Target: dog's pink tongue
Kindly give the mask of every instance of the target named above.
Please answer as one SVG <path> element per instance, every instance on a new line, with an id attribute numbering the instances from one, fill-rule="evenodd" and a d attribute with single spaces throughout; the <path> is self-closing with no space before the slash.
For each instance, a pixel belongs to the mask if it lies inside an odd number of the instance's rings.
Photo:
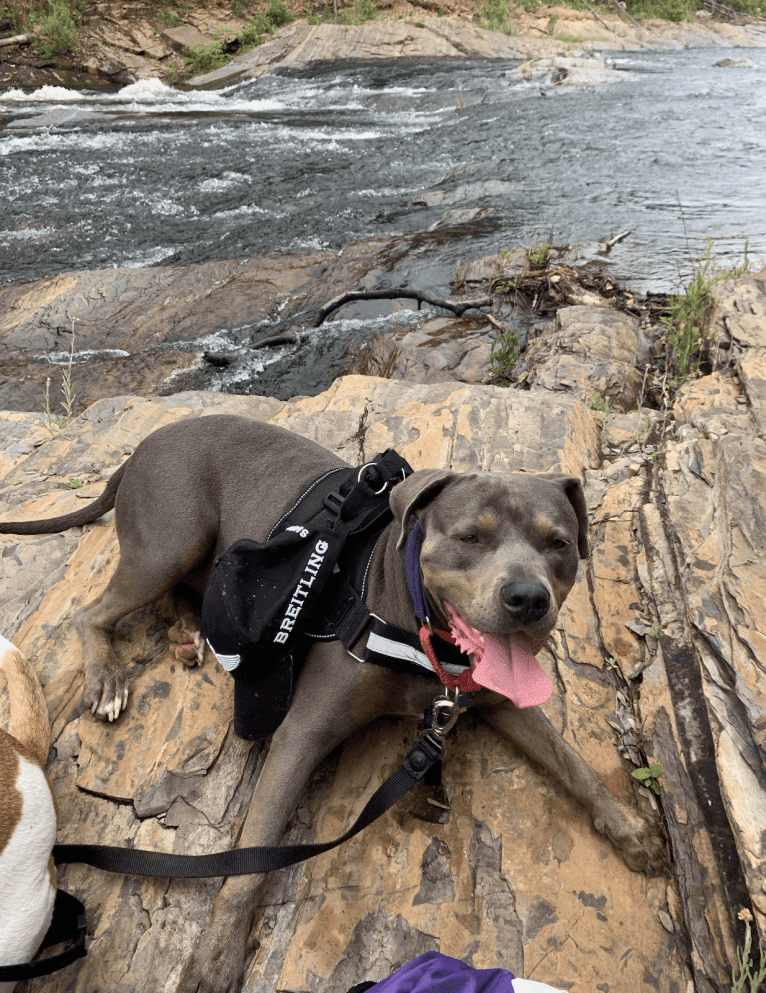
<path id="1" fill-rule="evenodd" d="M 485 652 L 472 671 L 474 681 L 509 698 L 519 707 L 527 707 L 543 704 L 552 694 L 552 684 L 530 650 L 529 640 L 518 634 L 511 635 L 508 642 L 493 634 L 484 634 Z"/>
<path id="2" fill-rule="evenodd" d="M 473 679 L 478 684 L 501 694 L 512 700 L 519 707 L 528 707 L 542 704 L 552 695 L 552 684 L 534 656 L 531 640 L 522 634 L 511 635 L 507 641 L 493 634 L 481 634 L 470 627 L 450 604 L 445 604 L 452 632 L 459 647 L 474 657 Z"/>

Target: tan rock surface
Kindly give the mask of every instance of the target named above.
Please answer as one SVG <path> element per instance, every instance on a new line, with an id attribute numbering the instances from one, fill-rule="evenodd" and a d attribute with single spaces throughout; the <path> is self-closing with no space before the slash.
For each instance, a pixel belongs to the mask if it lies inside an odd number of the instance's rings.
<path id="1" fill-rule="evenodd" d="M 558 310 L 558 327 L 532 340 L 517 367 L 518 381 L 532 388 L 555 392 L 563 390 L 570 391 L 586 404 L 590 404 L 595 392 L 623 411 L 634 409 L 638 404 L 643 378 L 638 368 L 648 356 L 636 319 L 606 307 L 574 306 Z"/>
<path id="2" fill-rule="evenodd" d="M 673 879 L 649 880 L 629 872 L 554 783 L 470 717 L 461 722 L 444 775 L 454 806 L 449 824 L 427 825 L 408 816 L 406 801 L 345 848 L 271 879 L 255 928 L 260 945 L 244 990 L 342 993 L 361 978 L 381 978 L 420 951 L 434 947 L 480 966 L 498 965 L 575 990 L 642 987 L 648 975 L 660 991 L 685 990 L 689 979 Z M 596 522 L 594 556 L 565 607 L 561 629 L 542 658 L 558 690 L 546 708 L 551 718 L 617 792 L 634 790 L 605 715 L 622 709 L 630 691 L 603 662 L 613 656 L 636 668 L 647 660 L 644 641 L 623 627 L 642 597 L 631 553 L 626 573 L 622 541 L 630 542 L 630 520 L 644 484 L 626 471 L 611 493 L 601 480 L 596 416 L 571 398 L 446 383 L 429 387 L 347 376 L 321 397 L 279 403 L 273 400 L 192 393 L 163 398 L 102 401 L 5 471 L 0 494 L 0 513 L 28 517 L 61 513 L 79 500 L 65 485 L 70 476 L 112 471 L 150 430 L 177 417 L 231 411 L 268 418 L 326 444 L 352 462 L 393 444 L 417 466 L 447 464 L 459 469 L 516 467 L 586 472 L 615 532 Z M 102 588 L 117 558 L 113 524 L 110 519 L 58 536 L 1 539 L 6 587 L 20 594 L 3 602 L 2 626 L 30 655 L 45 686 L 54 732 L 51 772 L 60 804 L 60 837 L 193 853 L 232 845 L 250 795 L 262 750 L 239 743 L 230 733 L 231 687 L 228 676 L 210 659 L 196 672 L 170 660 L 165 649 L 166 604 L 125 619 L 115 637 L 116 648 L 134 675 L 131 703 L 124 719 L 108 728 L 80 711 L 80 657 L 72 624 L 72 611 Z M 219 881 L 189 883 L 127 879 L 73 866 L 62 873 L 64 886 L 84 897 L 95 942 L 86 961 L 33 986 L 41 990 L 140 990 L 150 974 L 156 991 L 170 990 L 206 919 Z M 396 765 L 414 728 L 390 719 L 357 736 L 319 771 L 289 830 L 293 838 L 330 837 L 346 825 L 382 776 Z M 20 434 L 19 414 L 10 414 L 8 434 Z M 29 418 L 30 438 L 39 438 L 39 422 Z M 20 591 L 35 588 L 36 600 L 26 604 Z M 675 934 L 661 924 L 675 917 Z"/>
<path id="3" fill-rule="evenodd" d="M 290 401 L 189 392 L 165 398 L 101 400 L 54 437 L 39 414 L 3 414 L 0 516 L 42 518 L 77 506 L 82 492 L 65 489 L 72 475 L 94 490 L 150 430 L 179 417 L 230 411 L 276 421 L 325 445 L 355 463 L 393 444 L 417 467 L 565 469 L 585 475 L 592 529 L 592 554 L 561 613 L 560 626 L 540 657 L 557 688 L 545 711 L 614 791 L 634 792 L 633 764 L 662 763 L 660 798 L 641 791 L 641 804 L 658 803 L 670 837 L 670 875 L 651 880 L 630 873 L 555 784 L 468 714 L 457 729 L 444 773 L 453 808 L 448 824 L 426 824 L 411 817 L 406 800 L 347 846 L 269 880 L 252 934 L 260 946 L 250 966 L 245 992 L 342 993 L 363 978 L 379 979 L 421 951 L 434 947 L 480 966 L 499 965 L 571 990 L 727 991 L 743 927 L 736 914 L 747 905 L 766 936 L 766 807 L 765 582 L 763 562 L 766 449 L 758 419 L 766 401 L 758 320 L 766 308 L 758 279 L 719 286 L 720 313 L 729 313 L 738 364 L 684 386 L 667 421 L 650 410 L 602 417 L 561 387 L 522 391 L 447 382 L 429 385 L 347 375 L 321 396 Z M 82 712 L 79 651 L 71 621 L 75 608 L 102 589 L 117 558 L 111 514 L 96 525 L 58 535 L 0 538 L 3 589 L 0 628 L 28 653 L 44 684 L 55 738 L 50 768 L 60 805 L 60 837 L 196 853 L 234 844 L 263 754 L 232 737 L 229 677 L 210 659 L 196 672 L 171 661 L 167 649 L 168 603 L 152 606 L 121 622 L 114 644 L 133 674 L 133 695 L 126 717 L 108 729 Z M 72 865 L 62 875 L 66 887 L 84 897 L 95 942 L 87 961 L 29 988 L 49 991 L 146 988 L 170 991 L 209 913 L 219 883 L 124 880 Z M 414 730 L 405 723 L 387 719 L 359 734 L 319 769 L 288 830 L 291 839 L 331 838 L 348 825 L 387 770 L 394 768 Z M 587 318 L 597 339 L 606 338 L 622 315 L 600 309 Z M 572 307 L 563 330 L 585 321 Z M 590 382 L 573 376 L 570 393 Z"/>
<path id="4" fill-rule="evenodd" d="M 673 25 L 658 21 L 646 21 L 639 29 L 615 15 L 604 15 L 607 26 L 581 11 L 545 7 L 545 17 L 530 16 L 516 10 L 512 18 L 514 35 L 484 30 L 472 18 L 473 12 L 460 11 L 460 5 L 446 1 L 441 5 L 449 16 L 437 17 L 426 15 L 393 20 L 374 20 L 360 26 L 323 23 L 315 26 L 300 21 L 279 30 L 274 40 L 234 59 L 224 67 L 193 78 L 190 85 L 229 85 L 237 80 L 257 77 L 280 68 L 297 68 L 316 62 L 339 59 L 369 60 L 399 58 L 492 58 L 515 59 L 550 58 L 575 48 L 579 51 L 624 50 L 742 45 L 759 47 L 766 44 L 766 34 L 754 27 L 704 23 Z M 576 43 L 563 41 L 549 35 L 549 17 L 558 15 L 557 29 L 563 34 L 580 39 Z M 572 68 L 573 77 L 592 83 L 605 81 L 602 74 L 585 79 L 586 70 Z"/>

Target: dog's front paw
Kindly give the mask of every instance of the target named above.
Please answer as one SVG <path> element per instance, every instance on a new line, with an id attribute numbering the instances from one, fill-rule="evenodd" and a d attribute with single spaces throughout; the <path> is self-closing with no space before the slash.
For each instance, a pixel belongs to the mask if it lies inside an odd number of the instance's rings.
<path id="1" fill-rule="evenodd" d="M 95 716 L 103 720 L 114 721 L 127 704 L 129 693 L 129 681 L 123 666 L 116 660 L 90 668 L 86 671 L 83 698 L 85 704 Z"/>
<path id="2" fill-rule="evenodd" d="M 659 823 L 648 819 L 638 812 L 622 804 L 616 803 L 601 811 L 594 819 L 596 829 L 609 839 L 628 867 L 632 871 L 655 875 L 661 874 L 667 866 L 667 852 Z"/>

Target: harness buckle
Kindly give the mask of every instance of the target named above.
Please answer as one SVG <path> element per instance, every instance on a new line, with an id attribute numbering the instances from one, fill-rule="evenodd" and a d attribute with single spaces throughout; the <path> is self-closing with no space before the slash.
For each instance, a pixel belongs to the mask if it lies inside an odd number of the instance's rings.
<path id="1" fill-rule="evenodd" d="M 338 490 L 333 490 L 326 495 L 323 500 L 323 504 L 330 512 L 336 516 L 340 516 L 341 509 L 345 500 L 345 499 Z"/>

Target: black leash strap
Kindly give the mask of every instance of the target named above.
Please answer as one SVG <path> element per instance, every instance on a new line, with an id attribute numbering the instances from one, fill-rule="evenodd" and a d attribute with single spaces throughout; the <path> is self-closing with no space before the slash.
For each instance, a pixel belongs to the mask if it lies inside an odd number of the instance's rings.
<path id="1" fill-rule="evenodd" d="M 85 955 L 86 919 L 84 906 L 77 898 L 61 890 L 57 890 L 51 924 L 42 943 L 42 947 L 48 947 L 63 941 L 75 941 L 72 945 L 57 955 L 26 964 L 0 966 L 0 982 L 19 982 L 48 975 L 65 967 Z"/>
<path id="2" fill-rule="evenodd" d="M 399 769 L 383 783 L 370 799 L 352 827 L 336 840 L 317 844 L 243 848 L 205 855 L 187 856 L 108 846 L 68 844 L 54 846 L 53 855 L 57 865 L 75 862 L 84 863 L 103 870 L 141 876 L 187 878 L 240 875 L 267 872 L 293 865 L 332 849 L 352 838 L 389 809 L 415 785 L 442 756 L 443 748 L 439 740 L 425 734 L 410 750 Z"/>

